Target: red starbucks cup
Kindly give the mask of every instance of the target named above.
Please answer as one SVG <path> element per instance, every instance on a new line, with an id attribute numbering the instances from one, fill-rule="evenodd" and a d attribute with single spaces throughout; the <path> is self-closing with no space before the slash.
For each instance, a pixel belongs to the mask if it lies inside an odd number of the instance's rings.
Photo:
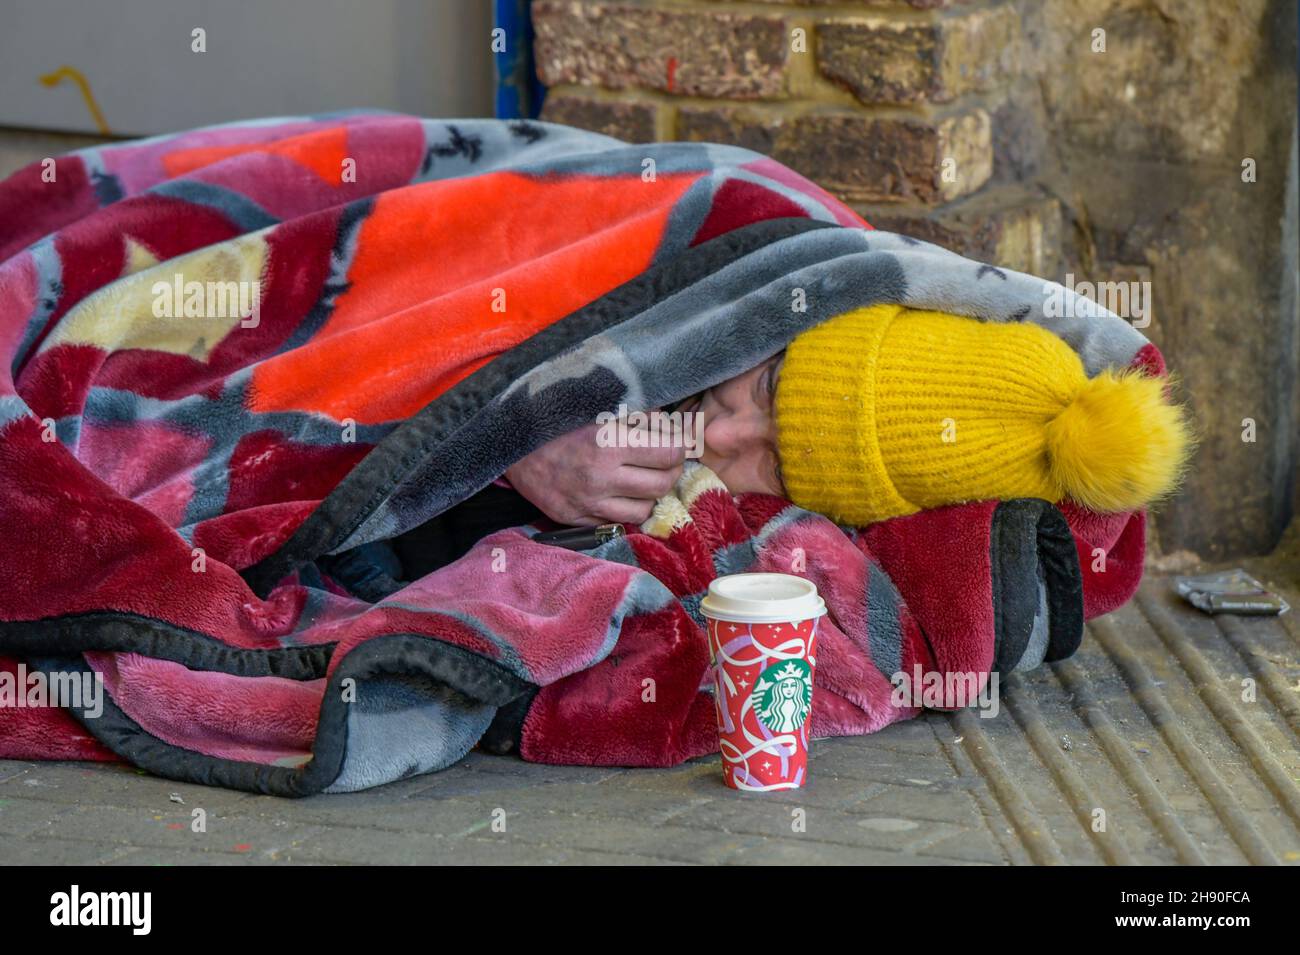
<path id="1" fill-rule="evenodd" d="M 817 623 L 827 610 L 812 581 L 781 573 L 745 573 L 715 578 L 702 602 L 713 665 L 714 690 L 724 782 L 734 789 L 757 792 L 797 788 L 806 781 Z"/>

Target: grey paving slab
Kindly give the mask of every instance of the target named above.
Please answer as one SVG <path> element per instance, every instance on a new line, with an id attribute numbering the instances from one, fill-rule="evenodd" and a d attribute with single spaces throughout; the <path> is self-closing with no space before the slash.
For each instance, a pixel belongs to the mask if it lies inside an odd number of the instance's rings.
<path id="1" fill-rule="evenodd" d="M 70 839 L 5 839 L 0 858 L 0 865 L 107 865 L 134 851 L 132 847 L 94 842 L 79 834 Z"/>
<path id="2" fill-rule="evenodd" d="M 57 825 L 60 817 L 65 816 L 71 807 L 58 807 L 39 799 L 0 798 L 0 839 L 19 838 L 50 831 Z M 4 853 L 0 849 L 0 857 Z"/>
<path id="3" fill-rule="evenodd" d="M 0 761 L 0 766 L 13 765 L 19 770 L 7 775 L 0 771 L 0 796 L 37 797 L 51 803 L 74 805 L 89 801 L 110 805 L 133 805 L 143 798 L 151 799 L 158 808 L 176 804 L 171 796 L 179 796 L 184 805 L 201 806 L 211 811 L 245 803 L 258 797 L 248 793 L 159 779 L 137 769 L 121 764 L 63 762 L 7 764 Z"/>

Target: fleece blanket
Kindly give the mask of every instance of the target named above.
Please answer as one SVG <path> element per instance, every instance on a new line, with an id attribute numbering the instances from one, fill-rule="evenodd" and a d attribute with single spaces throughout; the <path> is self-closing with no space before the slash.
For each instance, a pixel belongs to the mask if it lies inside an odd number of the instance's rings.
<path id="1" fill-rule="evenodd" d="M 716 748 L 699 599 L 714 574 L 777 567 L 816 578 L 830 604 L 813 713 L 814 735 L 867 732 L 918 711 L 890 696 L 898 672 L 998 674 L 1073 652 L 1084 620 L 1129 598 L 1142 571 L 1143 514 L 1102 515 L 1032 501 L 976 502 L 853 530 L 765 496 L 733 498 L 693 468 L 665 537 L 641 532 L 583 554 L 533 541 L 536 527 L 494 534 L 454 565 L 364 599 L 324 570 L 327 560 L 411 529 L 488 485 L 516 459 L 607 411 L 657 409 L 755 366 L 804 329 L 846 310 L 885 301 L 1048 327 L 1077 349 L 1089 372 L 1135 363 L 1162 372 L 1159 353 L 1129 324 L 1059 287 L 871 226 L 795 172 L 749 150 L 697 142 L 635 145 L 555 124 L 480 120 L 446 122 L 367 112 L 239 123 L 84 150 L 35 163 L 0 184 L 0 707 L 0 757 L 121 759 L 170 777 L 283 795 L 354 790 L 446 766 L 477 745 L 538 760 L 663 766 Z M 35 705 L 40 677 L 50 686 L 100 685 L 103 697 Z"/>

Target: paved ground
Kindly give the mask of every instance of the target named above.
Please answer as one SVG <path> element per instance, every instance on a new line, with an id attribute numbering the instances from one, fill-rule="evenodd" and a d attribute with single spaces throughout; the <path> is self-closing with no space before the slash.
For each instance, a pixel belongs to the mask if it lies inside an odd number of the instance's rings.
<path id="1" fill-rule="evenodd" d="M 118 766 L 0 762 L 0 863 L 210 864 L 488 862 L 702 863 L 793 862 L 1005 864 L 1010 863 L 1300 863 L 1300 642 L 1295 613 L 1279 619 L 1208 618 L 1181 605 L 1156 577 L 1127 608 L 1094 623 L 1076 658 L 1005 683 L 998 717 L 930 715 L 867 737 L 816 742 L 808 789 L 795 793 L 743 797 L 722 788 L 714 760 L 702 760 L 671 770 L 619 770 L 542 766 L 477 753 L 447 771 L 363 793 L 291 801 L 173 783 Z M 206 812 L 207 833 L 190 831 L 195 807 Z"/>

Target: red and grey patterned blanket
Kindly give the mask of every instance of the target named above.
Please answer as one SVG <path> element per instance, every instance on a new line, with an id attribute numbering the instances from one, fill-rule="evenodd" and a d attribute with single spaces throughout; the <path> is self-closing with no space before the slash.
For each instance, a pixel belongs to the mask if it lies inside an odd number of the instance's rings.
<path id="1" fill-rule="evenodd" d="M 898 672 L 999 674 L 1071 653 L 1085 619 L 1128 599 L 1142 571 L 1143 514 L 1099 515 L 1036 501 L 983 502 L 930 511 L 856 531 L 774 498 L 730 495 L 698 475 L 680 490 L 691 520 L 664 539 L 640 532 L 582 554 L 533 541 L 534 527 L 498 532 L 453 564 L 374 600 L 356 596 L 322 570 L 326 558 L 412 529 L 485 487 L 522 455 L 610 410 L 659 408 L 759 364 L 806 327 L 853 308 L 884 301 L 1049 326 L 1079 351 L 1089 371 L 1138 362 L 1160 371 L 1159 353 L 1127 324 L 1110 314 L 1064 319 L 1045 314 L 1043 282 L 876 230 L 816 186 L 772 160 L 742 149 L 699 143 L 633 145 L 553 124 L 486 120 L 441 122 L 379 112 L 234 124 L 90 149 L 32 164 L 0 184 L 0 757 L 117 759 L 175 778 L 285 795 L 354 790 L 450 765 L 477 744 L 543 761 L 661 766 L 715 750 L 708 660 L 697 603 L 714 574 L 792 568 L 816 580 L 832 610 L 822 633 L 813 734 L 867 733 L 919 710 L 893 697 Z M 789 308 L 796 287 L 808 307 Z"/>

